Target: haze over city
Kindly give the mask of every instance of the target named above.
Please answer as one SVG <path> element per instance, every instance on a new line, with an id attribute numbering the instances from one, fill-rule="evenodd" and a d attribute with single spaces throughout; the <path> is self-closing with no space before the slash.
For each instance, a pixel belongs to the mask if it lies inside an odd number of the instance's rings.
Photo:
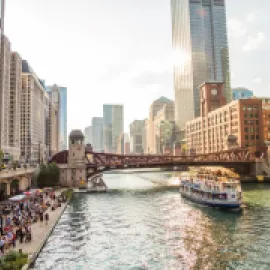
<path id="1" fill-rule="evenodd" d="M 83 128 L 90 124 L 92 116 L 102 116 L 102 103 L 119 103 L 124 105 L 125 131 L 134 119 L 142 119 L 148 117 L 149 107 L 153 100 L 163 96 L 174 99 L 173 82 L 173 59 L 171 37 L 171 13 L 169 0 L 128 1 L 120 0 L 82 0 L 78 1 L 66 0 L 23 0 L 8 0 L 6 10 L 5 32 L 12 42 L 12 48 L 20 53 L 23 58 L 27 59 L 40 78 L 44 78 L 48 84 L 57 83 L 68 87 L 68 130 L 75 128 Z M 233 87 L 242 86 L 252 89 L 256 95 L 262 96 L 269 94 L 270 86 L 267 65 L 270 57 L 268 52 L 270 31 L 267 22 L 270 5 L 269 0 L 251 1 L 239 1 L 227 0 L 227 19 L 228 23 L 231 77 Z"/>
<path id="2" fill-rule="evenodd" d="M 269 0 L 21 0 L 0 0 L 0 258 L 0 269 L 44 269 L 48 270 L 79 269 L 270 269 L 270 90 L 269 67 L 270 59 Z"/>

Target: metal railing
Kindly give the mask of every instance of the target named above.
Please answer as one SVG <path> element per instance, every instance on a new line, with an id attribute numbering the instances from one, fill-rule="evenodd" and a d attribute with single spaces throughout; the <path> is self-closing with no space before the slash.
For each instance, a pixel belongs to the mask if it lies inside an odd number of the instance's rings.
<path id="1" fill-rule="evenodd" d="M 7 169 L 0 171 L 0 178 L 12 177 L 19 176 L 27 174 L 31 174 L 33 173 L 38 169 L 36 168 L 18 168 L 15 170 L 12 169 L 10 170 Z"/>

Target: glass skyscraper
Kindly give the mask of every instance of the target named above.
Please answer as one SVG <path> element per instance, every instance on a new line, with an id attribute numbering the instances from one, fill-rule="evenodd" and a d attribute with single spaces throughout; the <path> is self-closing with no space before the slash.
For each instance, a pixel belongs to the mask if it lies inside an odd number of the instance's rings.
<path id="1" fill-rule="evenodd" d="M 60 97 L 60 151 L 68 149 L 67 136 L 67 88 L 65 87 L 59 87 Z"/>
<path id="2" fill-rule="evenodd" d="M 124 119 L 123 114 L 123 105 L 103 105 L 103 139 L 104 151 L 110 153 L 116 153 L 118 144 L 119 137 L 123 132 L 123 123 Z"/>
<path id="3" fill-rule="evenodd" d="M 200 115 L 200 102 L 199 87 L 203 82 L 216 81 L 225 83 L 224 94 L 228 103 L 232 98 L 230 83 L 228 48 L 226 20 L 225 0 L 171 0 L 172 22 L 172 29 L 174 57 L 174 76 L 175 98 L 175 116 L 178 126 L 183 127 L 186 121 L 190 120 Z"/>
<path id="4" fill-rule="evenodd" d="M 68 148 L 67 137 L 67 88 L 65 87 L 57 86 L 60 94 L 60 137 L 59 135 L 60 139 L 59 149 L 60 151 L 69 149 Z M 46 87 L 47 91 L 51 91 L 53 87 L 54 86 L 48 86 Z"/>
<path id="5" fill-rule="evenodd" d="M 233 88 L 232 90 L 232 94 L 233 100 L 244 99 L 250 98 L 254 96 L 254 95 L 253 91 L 243 87 L 239 87 L 237 88 Z"/>
<path id="6" fill-rule="evenodd" d="M 91 144 L 93 148 L 92 132 L 92 128 L 93 127 L 89 126 L 85 128 L 84 133 L 85 137 L 84 142 L 85 140 L 85 145 L 90 144 Z"/>
<path id="7" fill-rule="evenodd" d="M 92 146 L 94 151 L 98 152 L 102 152 L 103 150 L 103 118 L 101 117 L 93 117 L 92 120 Z"/>

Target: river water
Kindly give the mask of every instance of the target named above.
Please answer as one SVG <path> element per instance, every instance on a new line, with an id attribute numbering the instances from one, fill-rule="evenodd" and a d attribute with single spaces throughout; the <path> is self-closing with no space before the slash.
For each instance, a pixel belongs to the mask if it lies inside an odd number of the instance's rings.
<path id="1" fill-rule="evenodd" d="M 33 269 L 88 269 L 92 270 L 141 269 L 243 269 L 270 269 L 270 185 L 264 184 L 248 184 L 243 186 L 245 207 L 243 211 L 239 212 L 223 211 L 198 205 L 183 199 L 175 187 L 168 187 L 168 184 L 173 184 L 168 173 L 144 173 L 140 174 L 123 174 L 105 175 L 104 179 L 110 189 L 109 193 L 101 194 L 75 194 L 36 262 Z"/>

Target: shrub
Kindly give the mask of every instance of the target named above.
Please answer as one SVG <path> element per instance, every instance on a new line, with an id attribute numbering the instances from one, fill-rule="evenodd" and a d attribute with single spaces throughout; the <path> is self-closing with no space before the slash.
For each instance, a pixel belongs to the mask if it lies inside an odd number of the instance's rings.
<path id="1" fill-rule="evenodd" d="M 15 251 L 11 251 L 0 259 L 0 270 L 20 270 L 24 265 L 28 263 L 28 255 L 26 254 Z"/>
<path id="2" fill-rule="evenodd" d="M 72 198 L 73 190 L 73 189 L 69 188 L 69 189 L 62 191 L 61 195 L 64 195 L 68 198 L 66 199 L 71 199 Z"/>

